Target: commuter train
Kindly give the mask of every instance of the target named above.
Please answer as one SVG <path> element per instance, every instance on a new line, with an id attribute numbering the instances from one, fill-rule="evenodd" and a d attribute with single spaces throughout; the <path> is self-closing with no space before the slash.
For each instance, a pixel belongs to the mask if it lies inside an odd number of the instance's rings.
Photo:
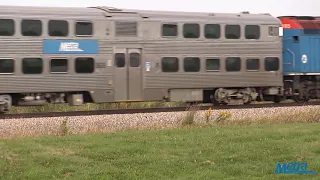
<path id="1" fill-rule="evenodd" d="M 10 106 L 31 105 L 41 105 L 47 103 L 68 103 L 72 105 L 80 105 L 88 102 L 99 103 L 129 101 L 156 101 L 160 100 L 190 102 L 201 102 L 219 104 L 246 104 L 255 101 L 270 101 L 279 102 L 290 97 L 299 102 L 304 102 L 311 98 L 319 98 L 320 50 L 319 52 L 320 24 L 316 17 L 274 17 L 269 14 L 252 14 L 248 12 L 234 13 L 203 13 L 156 11 L 120 9 L 105 6 L 82 8 L 0 6 L 0 112 L 7 112 Z"/>

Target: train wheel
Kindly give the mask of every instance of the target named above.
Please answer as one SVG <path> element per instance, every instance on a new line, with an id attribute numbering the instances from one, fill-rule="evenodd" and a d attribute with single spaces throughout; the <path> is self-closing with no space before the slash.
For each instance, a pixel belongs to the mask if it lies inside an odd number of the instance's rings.
<path id="1" fill-rule="evenodd" d="M 280 96 L 274 96 L 272 101 L 275 103 L 279 103 L 284 99 Z"/>
<path id="2" fill-rule="evenodd" d="M 292 98 L 295 102 L 300 103 L 304 103 L 309 101 L 310 99 L 306 97 L 301 97 L 300 99 L 300 96 L 293 96 Z"/>
<path id="3" fill-rule="evenodd" d="M 217 106 L 221 105 L 216 99 L 214 94 L 213 92 L 210 96 L 211 103 L 215 106 Z"/>
<path id="4" fill-rule="evenodd" d="M 309 101 L 311 99 L 307 98 L 309 97 L 309 95 L 307 92 L 305 95 L 304 93 L 302 97 L 301 97 L 298 95 L 294 95 L 292 98 L 295 102 L 300 103 L 304 103 Z M 300 94 L 303 92 L 300 90 L 298 90 L 299 94 Z"/>

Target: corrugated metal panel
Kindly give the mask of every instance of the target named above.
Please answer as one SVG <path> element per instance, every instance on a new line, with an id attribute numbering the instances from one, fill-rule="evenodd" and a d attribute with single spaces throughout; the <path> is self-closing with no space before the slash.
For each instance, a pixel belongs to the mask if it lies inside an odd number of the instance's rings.
<path id="1" fill-rule="evenodd" d="M 300 69 L 301 73 L 320 73 L 320 37 L 314 36 L 303 36 L 305 37 L 301 37 L 301 45 L 300 43 L 301 51 L 300 49 L 301 52 L 299 56 L 297 58 L 298 65 L 300 65 Z M 302 56 L 305 55 L 307 56 L 307 60 L 303 60 Z"/>

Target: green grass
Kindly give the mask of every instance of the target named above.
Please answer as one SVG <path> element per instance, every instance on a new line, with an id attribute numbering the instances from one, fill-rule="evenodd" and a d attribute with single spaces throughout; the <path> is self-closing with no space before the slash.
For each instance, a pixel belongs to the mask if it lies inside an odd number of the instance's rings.
<path id="1" fill-rule="evenodd" d="M 314 170 L 320 173 L 320 123 L 290 123 L 288 124 L 255 124 L 243 126 L 219 126 L 193 127 L 154 131 L 127 131 L 114 133 L 83 135 L 73 135 L 62 137 L 40 137 L 0 140 L 1 155 L 0 170 L 1 179 L 106 179 L 221 179 L 225 178 L 236 179 L 319 179 L 319 175 L 273 175 L 277 162 L 304 161 L 309 162 L 309 169 Z"/>

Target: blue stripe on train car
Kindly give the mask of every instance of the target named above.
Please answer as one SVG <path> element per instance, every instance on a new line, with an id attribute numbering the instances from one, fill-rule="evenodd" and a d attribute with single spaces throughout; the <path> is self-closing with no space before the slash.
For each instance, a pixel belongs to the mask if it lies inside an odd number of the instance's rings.
<path id="1" fill-rule="evenodd" d="M 44 40 L 43 45 L 43 53 L 46 54 L 98 54 L 99 52 L 99 44 L 98 40 Z"/>

